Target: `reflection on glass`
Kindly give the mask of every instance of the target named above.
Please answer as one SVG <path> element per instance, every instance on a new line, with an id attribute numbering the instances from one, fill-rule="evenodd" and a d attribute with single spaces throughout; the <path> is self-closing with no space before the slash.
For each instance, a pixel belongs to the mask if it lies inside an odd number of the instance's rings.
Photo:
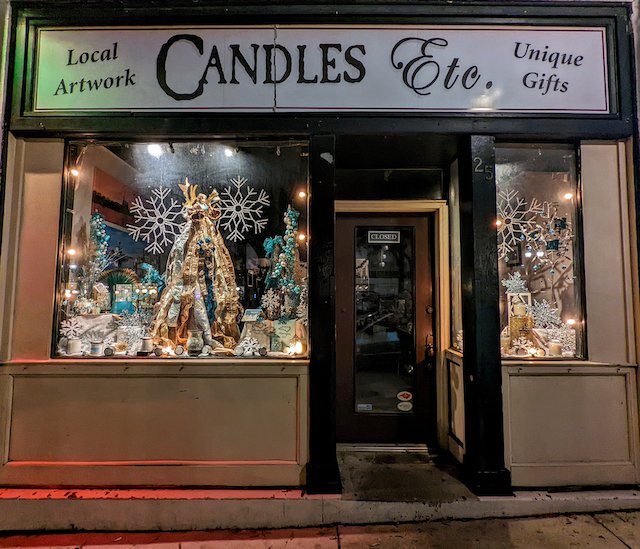
<path id="1" fill-rule="evenodd" d="M 575 280 L 580 271 L 576 264 L 576 251 L 577 247 L 575 154 L 570 147 L 519 145 L 496 147 L 497 220 L 501 321 L 501 352 L 504 357 L 553 358 L 582 356 L 583 316 Z"/>
<path id="2" fill-rule="evenodd" d="M 267 357 L 305 356 L 307 352 L 307 203 L 308 157 L 306 144 L 282 141 L 275 143 L 259 141 L 236 143 L 209 141 L 192 143 L 79 143 L 70 145 L 63 230 L 55 352 L 57 356 L 124 356 L 195 357 L 218 356 Z"/>
<path id="3" fill-rule="evenodd" d="M 361 413 L 413 413 L 414 371 L 416 362 L 415 337 L 414 230 L 410 227 L 371 227 L 356 228 L 355 287 L 356 338 L 355 353 L 355 411 Z"/>

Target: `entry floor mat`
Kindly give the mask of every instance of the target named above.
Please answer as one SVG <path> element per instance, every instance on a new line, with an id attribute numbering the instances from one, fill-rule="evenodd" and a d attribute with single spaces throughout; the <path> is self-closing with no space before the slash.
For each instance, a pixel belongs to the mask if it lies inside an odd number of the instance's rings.
<path id="1" fill-rule="evenodd" d="M 378 446 L 373 448 L 345 446 L 339 445 L 337 449 L 337 457 L 343 488 L 342 499 L 365 501 L 406 501 L 445 502 L 459 500 L 478 499 L 459 479 L 459 465 L 449 456 L 440 454 L 425 448 L 403 448 Z"/>

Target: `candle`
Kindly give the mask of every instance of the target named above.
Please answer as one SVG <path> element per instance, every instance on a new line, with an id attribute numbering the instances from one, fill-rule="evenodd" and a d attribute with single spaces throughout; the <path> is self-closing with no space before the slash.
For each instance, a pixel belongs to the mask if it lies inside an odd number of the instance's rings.
<path id="1" fill-rule="evenodd" d="M 562 346 L 560 342 L 556 341 L 551 341 L 549 344 L 549 355 L 552 356 L 561 356 L 562 354 Z"/>
<path id="2" fill-rule="evenodd" d="M 101 356 L 103 353 L 103 349 L 104 345 L 102 341 L 92 341 L 90 345 L 90 354 L 93 356 Z"/>
<path id="3" fill-rule="evenodd" d="M 527 309 L 526 304 L 522 303 L 515 303 L 513 307 L 513 311 L 515 316 L 524 316 L 526 315 L 526 311 Z"/>
<path id="4" fill-rule="evenodd" d="M 504 354 L 508 353 L 508 351 L 511 345 L 511 337 L 508 335 L 502 335 L 500 338 L 501 347 Z"/>
<path id="5" fill-rule="evenodd" d="M 144 337 L 142 338 L 141 347 L 141 351 L 144 352 L 152 352 L 154 348 L 153 338 L 151 337 Z"/>
<path id="6" fill-rule="evenodd" d="M 68 339 L 67 350 L 67 354 L 72 355 L 80 354 L 81 352 L 81 340 L 78 338 L 70 338 Z"/>

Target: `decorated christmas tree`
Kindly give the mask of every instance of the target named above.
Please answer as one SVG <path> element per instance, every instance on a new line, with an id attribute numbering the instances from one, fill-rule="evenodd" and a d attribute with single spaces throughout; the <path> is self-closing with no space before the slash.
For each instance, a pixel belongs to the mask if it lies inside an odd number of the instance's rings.
<path id="1" fill-rule="evenodd" d="M 164 278 L 166 285 L 158 302 L 151 328 L 151 336 L 157 339 L 157 343 L 163 346 L 187 345 L 189 338 L 201 338 L 204 344 L 209 345 L 218 352 L 234 348 L 239 338 L 238 320 L 242 312 L 238 294 L 232 260 L 217 226 L 217 222 L 221 214 L 219 204 L 220 198 L 215 190 L 208 196 L 197 192 L 197 186 L 189 184 L 188 179 L 184 185 L 179 185 L 185 197 L 184 214 L 187 220 L 181 232 L 177 237 L 170 251 Z"/>
<path id="2" fill-rule="evenodd" d="M 270 320 L 282 320 L 295 319 L 301 300 L 303 278 L 298 251 L 297 235 L 299 212 L 289 206 L 284 216 L 285 232 L 283 236 L 278 236 L 266 239 L 264 243 L 264 249 L 271 263 L 270 270 L 266 278 L 265 291 L 262 300 L 262 306 L 266 316 Z"/>

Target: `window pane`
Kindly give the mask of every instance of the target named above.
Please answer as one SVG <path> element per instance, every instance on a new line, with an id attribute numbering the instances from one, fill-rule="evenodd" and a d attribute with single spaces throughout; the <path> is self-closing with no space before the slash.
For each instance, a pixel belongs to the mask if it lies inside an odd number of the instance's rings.
<path id="1" fill-rule="evenodd" d="M 306 356 L 307 343 L 307 208 L 308 156 L 306 144 L 287 142 L 208 142 L 189 143 L 129 144 L 73 144 L 69 147 L 58 304 L 56 355 L 61 356 L 217 356 Z"/>
<path id="2" fill-rule="evenodd" d="M 579 228 L 576 215 L 577 191 L 574 150 L 569 147 L 554 145 L 504 145 L 496 148 L 497 217 L 501 325 L 501 355 L 508 357 L 568 358 L 582 356 L 584 320 L 580 299 L 578 247 Z"/>

